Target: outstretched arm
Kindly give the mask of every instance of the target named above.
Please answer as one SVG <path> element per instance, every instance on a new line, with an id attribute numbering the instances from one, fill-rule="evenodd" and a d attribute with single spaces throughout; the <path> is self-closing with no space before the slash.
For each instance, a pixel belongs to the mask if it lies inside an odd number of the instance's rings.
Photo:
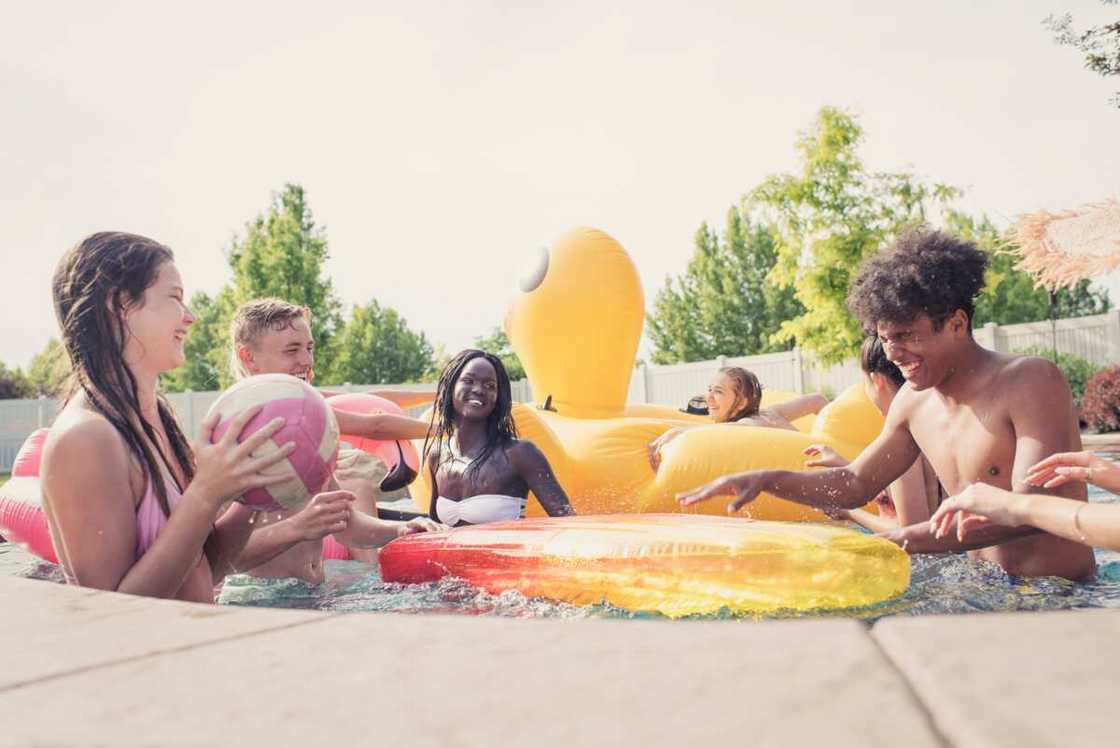
<path id="1" fill-rule="evenodd" d="M 853 509 L 859 507 L 901 475 L 918 456 L 919 450 L 906 425 L 904 415 L 895 412 L 900 398 L 896 399 L 883 430 L 877 439 L 849 465 L 821 471 L 791 471 L 775 470 L 755 471 L 726 476 L 690 492 L 677 495 L 678 501 L 686 506 L 717 496 L 734 496 L 727 511 L 737 511 L 764 491 L 784 499 L 826 510 Z"/>
<path id="2" fill-rule="evenodd" d="M 539 501 L 547 514 L 552 517 L 576 515 L 566 494 L 558 482 L 545 455 L 532 442 L 521 440 L 511 447 L 508 452 L 511 463 Z"/>
<path id="3" fill-rule="evenodd" d="M 282 520 L 258 527 L 250 536 L 234 565 L 235 570 L 248 571 L 267 562 L 301 542 L 320 540 L 329 534 L 341 531 L 346 528 L 351 516 L 350 506 L 355 496 L 349 491 L 333 490 L 318 494 L 299 512 Z M 254 514 L 252 509 L 236 503 L 225 513 L 228 517 L 241 518 Z"/>
<path id="4" fill-rule="evenodd" d="M 787 401 L 768 406 L 767 409 L 781 416 L 790 422 L 807 415 L 818 413 L 829 402 L 824 396 L 818 393 L 802 396 Z"/>
<path id="5" fill-rule="evenodd" d="M 341 433 L 378 440 L 422 439 L 427 435 L 429 424 L 424 421 L 406 416 L 391 414 L 359 414 L 332 408 Z"/>

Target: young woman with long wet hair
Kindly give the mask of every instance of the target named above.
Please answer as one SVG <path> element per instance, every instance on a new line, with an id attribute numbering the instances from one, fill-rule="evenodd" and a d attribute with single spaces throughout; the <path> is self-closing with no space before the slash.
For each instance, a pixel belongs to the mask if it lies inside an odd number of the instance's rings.
<path id="1" fill-rule="evenodd" d="M 481 350 L 467 349 L 454 356 L 444 368 L 439 379 L 429 434 L 424 447 L 424 459 L 432 484 L 430 516 L 434 520 L 453 526 L 512 520 L 522 517 L 529 492 L 533 492 L 549 516 L 574 515 L 568 497 L 556 479 L 546 457 L 532 442 L 518 438 L 512 415 L 512 394 L 508 375 L 500 359 Z"/>
<path id="2" fill-rule="evenodd" d="M 242 412 L 219 443 L 210 444 L 217 416 L 205 419 L 193 451 L 167 403 L 158 392 L 159 375 L 184 363 L 183 342 L 194 318 L 184 302 L 183 284 L 169 248 L 145 237 L 115 231 L 92 234 L 64 255 L 53 277 L 53 301 L 72 371 L 67 399 L 45 443 L 41 473 L 44 505 L 54 546 L 69 581 L 84 586 L 150 596 L 212 602 L 214 582 L 226 573 L 251 530 L 247 523 L 218 520 L 223 504 L 252 488 L 278 482 L 258 472 L 291 452 L 289 445 L 266 457 L 253 459 L 251 452 L 283 424 L 279 418 L 238 445 L 235 439 L 258 408 Z"/>

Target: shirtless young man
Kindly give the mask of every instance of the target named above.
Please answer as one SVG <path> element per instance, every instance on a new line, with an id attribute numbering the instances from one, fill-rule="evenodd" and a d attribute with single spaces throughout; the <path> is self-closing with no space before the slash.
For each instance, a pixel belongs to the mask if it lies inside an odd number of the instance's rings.
<path id="1" fill-rule="evenodd" d="M 975 483 L 986 483 L 1010 501 L 1019 493 L 1052 493 L 1084 502 L 1085 486 L 1071 483 L 1049 491 L 1027 483 L 1028 468 L 1052 454 L 1080 450 L 1080 440 L 1068 385 L 1055 365 L 1043 359 L 999 354 L 978 346 L 970 331 L 975 297 L 983 286 L 987 256 L 971 244 L 939 232 L 913 231 L 899 238 L 893 247 L 867 259 L 849 291 L 849 307 L 866 328 L 876 331 L 891 361 L 899 367 L 907 382 L 891 403 L 882 434 L 848 466 L 813 472 L 757 471 L 727 476 L 677 498 L 686 505 L 722 495 L 734 496 L 728 511 L 738 510 L 763 492 L 815 507 L 846 510 L 862 505 L 900 475 L 923 453 L 949 494 L 959 494 Z M 1015 576 L 1060 576 L 1076 580 L 1095 573 L 1094 555 L 1086 546 L 1029 528 L 989 525 L 960 540 L 955 533 L 936 538 L 928 521 L 895 530 L 888 537 L 913 554 L 969 550 L 971 558 L 992 561 Z"/>
<path id="2" fill-rule="evenodd" d="M 349 490 L 329 490 L 316 496 L 305 508 L 267 515 L 268 523 L 259 520 L 237 562 L 237 569 L 258 577 L 295 577 L 316 585 L 324 581 L 322 539 L 333 533 L 340 543 L 356 549 L 375 549 L 401 535 L 437 529 L 441 526 L 423 517 L 403 523 L 377 519 L 376 490 L 368 486 L 358 486 L 342 478 L 336 487 Z M 267 373 L 287 373 L 309 382 L 313 381 L 314 345 L 306 308 L 275 299 L 258 299 L 240 306 L 231 325 L 232 367 L 238 377 Z M 378 439 L 407 439 L 423 437 L 428 431 L 424 421 L 396 415 L 360 415 L 334 410 L 342 432 Z M 378 395 L 407 407 L 431 401 L 433 393 L 374 391 Z M 229 512 L 246 513 L 253 511 L 237 503 Z M 359 552 L 354 555 L 361 560 L 372 561 L 372 554 Z M 355 481 L 365 477 L 354 473 Z"/>

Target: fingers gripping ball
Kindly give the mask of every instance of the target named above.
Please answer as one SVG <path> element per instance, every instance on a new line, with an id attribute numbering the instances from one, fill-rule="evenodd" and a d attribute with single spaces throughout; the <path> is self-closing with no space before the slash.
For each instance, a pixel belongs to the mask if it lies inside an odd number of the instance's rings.
<path id="1" fill-rule="evenodd" d="M 264 469 L 264 474 L 289 476 L 289 480 L 247 492 L 240 500 L 257 509 L 274 511 L 301 507 L 322 489 L 333 470 L 337 456 L 339 440 L 338 427 L 333 414 L 322 395 L 300 379 L 286 374 L 264 374 L 247 378 L 225 391 L 211 407 L 209 413 L 219 413 L 219 422 L 211 436 L 215 443 L 226 433 L 237 414 L 248 408 L 261 405 L 263 409 L 248 422 L 237 440 L 243 441 L 276 417 L 285 418 L 284 426 L 254 451 L 253 456 L 260 457 L 272 453 L 288 442 L 295 442 L 295 450 L 284 459 Z"/>

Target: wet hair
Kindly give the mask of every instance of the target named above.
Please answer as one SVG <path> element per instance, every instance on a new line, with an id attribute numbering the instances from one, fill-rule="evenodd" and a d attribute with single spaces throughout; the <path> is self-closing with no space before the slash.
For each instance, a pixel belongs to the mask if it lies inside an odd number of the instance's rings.
<path id="1" fill-rule="evenodd" d="M 437 466 L 443 461 L 443 446 L 455 431 L 455 413 L 453 401 L 454 388 L 466 366 L 475 359 L 483 358 L 493 366 L 497 380 L 497 401 L 487 420 L 487 442 L 481 453 L 468 467 L 465 475 L 470 479 L 492 454 L 497 449 L 513 442 L 517 437 L 516 427 L 512 417 L 512 397 L 510 381 L 504 365 L 498 357 L 478 349 L 466 349 L 452 358 L 443 369 L 439 379 L 430 423 L 423 450 L 423 455 L 425 462 L 431 450 L 435 449 Z"/>
<path id="2" fill-rule="evenodd" d="M 260 336 L 265 332 L 270 330 L 277 331 L 292 327 L 296 319 L 304 319 L 310 324 L 310 308 L 290 303 L 274 297 L 251 300 L 243 304 L 236 311 L 230 326 L 230 371 L 233 379 L 241 379 L 251 375 L 238 355 L 238 348 L 244 346 L 255 346 Z"/>
<path id="3" fill-rule="evenodd" d="M 910 323 L 921 313 L 928 315 L 937 331 L 957 309 L 964 311 L 971 323 L 974 312 L 974 301 L 984 284 L 984 275 L 989 263 L 989 256 L 972 243 L 943 232 L 924 229 L 912 229 L 899 236 L 892 246 L 865 259 L 851 285 L 847 299 L 848 307 L 868 333 L 873 333 L 879 323 Z"/>
<path id="4" fill-rule="evenodd" d="M 867 374 L 878 374 L 886 378 L 896 386 L 900 388 L 906 380 L 899 368 L 887 358 L 881 342 L 877 335 L 873 335 L 866 338 L 861 346 L 860 353 L 860 367 Z"/>
<path id="5" fill-rule="evenodd" d="M 84 392 L 92 408 L 109 421 L 125 441 L 129 451 L 144 470 L 146 485 L 151 485 L 165 515 L 171 514 L 164 481 L 155 479 L 162 474 L 153 447 L 167 465 L 168 456 L 163 454 L 153 427 L 141 415 L 136 378 L 124 362 L 124 347 L 130 334 L 123 317 L 128 310 L 142 304 L 144 292 L 155 282 L 162 264 L 173 261 L 171 249 L 149 238 L 121 232 L 98 232 L 86 238 L 62 256 L 52 279 L 53 303 L 62 334 L 62 342 L 72 368 L 65 396 L 67 403 L 79 390 Z M 157 393 L 157 412 L 174 456 L 188 484 L 194 476 L 194 455 L 167 401 Z"/>
<path id="6" fill-rule="evenodd" d="M 744 418 L 755 416 L 759 412 L 762 395 L 762 387 L 756 375 L 743 367 L 723 367 L 717 371 L 727 376 L 732 381 L 736 396 L 745 398 L 746 402 L 739 410 L 729 416 L 728 422 L 737 421 Z"/>

